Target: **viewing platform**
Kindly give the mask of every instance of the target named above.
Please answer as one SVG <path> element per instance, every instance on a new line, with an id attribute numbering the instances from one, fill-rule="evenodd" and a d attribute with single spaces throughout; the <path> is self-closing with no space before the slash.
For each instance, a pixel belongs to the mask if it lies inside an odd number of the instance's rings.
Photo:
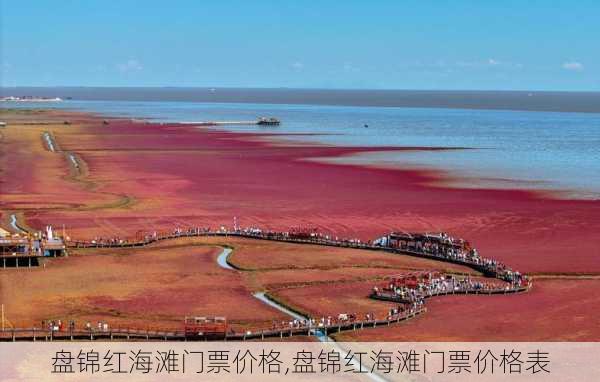
<path id="1" fill-rule="evenodd" d="M 10 234 L 6 231 L 2 230 L 0 237 L 0 267 L 5 268 L 9 268 L 30 267 L 39 265 L 39 260 L 43 258 L 65 256 L 67 251 L 66 245 L 62 238 L 54 236 L 51 226 L 47 226 L 45 233 L 27 234 Z"/>

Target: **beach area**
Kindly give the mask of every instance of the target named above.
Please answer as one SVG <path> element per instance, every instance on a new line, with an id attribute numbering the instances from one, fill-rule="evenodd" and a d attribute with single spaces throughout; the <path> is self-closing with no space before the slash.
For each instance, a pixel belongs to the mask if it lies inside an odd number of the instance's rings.
<path id="1" fill-rule="evenodd" d="M 313 227 L 331 236 L 371 240 L 393 231 L 444 232 L 467 239 L 486 257 L 497 259 L 534 278 L 535 287 L 528 293 L 509 296 L 433 297 L 430 312 L 405 324 L 345 334 L 343 340 L 562 341 L 599 341 L 599 322 L 600 254 L 595 237 L 600 230 L 600 202 L 596 200 L 554 198 L 543 190 L 468 188 L 452 187 L 450 175 L 437 169 L 394 168 L 365 165 L 343 159 L 367 153 L 403 155 L 421 151 L 452 150 L 447 147 L 348 146 L 317 144 L 275 132 L 235 132 L 175 123 L 159 123 L 60 110 L 2 109 L 2 119 L 8 125 L 0 129 L 1 227 L 14 232 L 13 215 L 18 227 L 36 232 L 51 224 L 76 240 L 133 237 L 140 232 L 167 230 L 177 227 L 210 227 L 231 226 L 235 216 L 239 224 L 283 231 L 293 227 Z M 68 316 L 83 320 L 112 320 L 121 325 L 173 325 L 190 307 L 206 315 L 225 314 L 241 329 L 284 319 L 281 312 L 261 305 L 251 294 L 264 289 L 297 310 L 319 316 L 348 311 L 385 313 L 391 305 L 367 299 L 374 282 L 392 274 L 417 269 L 442 269 L 465 273 L 441 263 L 422 260 L 365 256 L 351 250 L 291 249 L 283 245 L 193 240 L 161 249 L 151 247 L 133 250 L 77 250 L 69 258 L 53 259 L 37 269 L 7 269 L 0 272 L 0 296 L 12 321 L 30 324 L 53 317 Z M 220 244 L 233 246 L 232 261 L 245 270 L 230 275 L 213 263 Z"/>

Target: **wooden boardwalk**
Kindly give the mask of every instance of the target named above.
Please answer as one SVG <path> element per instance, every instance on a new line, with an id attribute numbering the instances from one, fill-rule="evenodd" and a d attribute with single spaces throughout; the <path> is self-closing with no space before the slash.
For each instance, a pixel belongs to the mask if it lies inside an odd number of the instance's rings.
<path id="1" fill-rule="evenodd" d="M 308 239 L 302 239 L 290 237 L 281 234 L 273 233 L 251 233 L 240 231 L 201 231 L 185 232 L 174 234 L 160 235 L 143 240 L 135 241 L 113 242 L 106 242 L 74 241 L 67 243 L 67 248 L 123 248 L 142 247 L 153 243 L 162 241 L 188 237 L 237 237 L 291 243 L 337 247 L 367 250 L 382 251 L 451 263 L 466 266 L 483 274 L 488 277 L 498 277 L 498 272 L 493 268 L 484 264 L 463 259 L 450 257 L 440 254 L 414 250 L 379 246 L 367 243 L 353 241 L 333 240 L 320 238 Z"/>
<path id="2" fill-rule="evenodd" d="M 232 341 L 259 340 L 299 336 L 326 336 L 332 333 L 353 330 L 361 330 L 405 321 L 426 312 L 427 308 L 420 304 L 412 307 L 386 319 L 358 321 L 345 321 L 335 322 L 329 325 L 318 324 L 302 325 L 310 320 L 295 322 L 289 327 L 268 329 L 258 331 L 241 333 L 229 332 L 219 338 L 193 337 L 186 337 L 184 331 L 165 330 L 115 329 L 104 330 L 86 329 L 59 331 L 37 328 L 16 328 L 0 331 L 0 341 L 117 341 L 205 341 L 209 340 Z M 410 249 L 386 247 L 352 240 L 333 240 L 320 237 L 303 238 L 291 237 L 287 234 L 270 232 L 260 233 L 241 231 L 212 231 L 204 229 L 192 229 L 184 231 L 178 231 L 168 234 L 159 234 L 147 235 L 143 239 L 134 241 L 124 240 L 106 242 L 84 241 L 72 241 L 67 243 L 67 247 L 71 249 L 98 248 L 129 248 L 142 247 L 161 241 L 190 237 L 235 237 L 300 244 L 327 246 L 386 252 L 423 258 L 466 266 L 488 277 L 507 281 L 506 271 L 511 269 L 491 266 L 489 260 L 481 258 L 476 262 L 456 256 Z M 532 285 L 520 286 L 507 283 L 505 287 L 491 288 L 466 288 L 448 291 L 427 292 L 422 298 L 445 295 L 472 294 L 490 295 L 519 293 L 528 291 Z M 405 300 L 391 292 L 378 292 L 369 296 L 374 299 L 411 305 L 414 301 Z"/>
<path id="3" fill-rule="evenodd" d="M 503 288 L 481 289 L 472 288 L 470 289 L 463 289 L 447 291 L 443 291 L 423 294 L 422 298 L 429 298 L 438 296 L 457 295 L 502 295 L 526 292 L 531 288 L 532 284 L 531 282 L 528 286 Z M 408 303 L 412 302 L 390 292 L 379 292 L 370 294 L 370 298 L 377 300 L 394 302 L 399 303 Z"/>
<path id="4" fill-rule="evenodd" d="M 145 330 L 126 328 L 122 328 L 103 330 L 84 330 L 80 329 L 59 331 L 53 331 L 48 329 L 32 328 L 16 328 L 0 331 L 0 341 L 6 342 L 27 341 L 151 341 L 232 341 L 263 340 L 271 338 L 283 338 L 297 336 L 323 336 L 344 331 L 353 331 L 390 325 L 408 320 L 418 315 L 425 313 L 427 309 L 423 307 L 417 310 L 407 312 L 384 319 L 374 320 L 338 322 L 330 325 L 314 325 L 310 326 L 302 325 L 286 328 L 277 328 L 251 332 L 239 333 L 228 332 L 225 336 L 211 338 L 186 336 L 184 331 L 164 330 Z"/>

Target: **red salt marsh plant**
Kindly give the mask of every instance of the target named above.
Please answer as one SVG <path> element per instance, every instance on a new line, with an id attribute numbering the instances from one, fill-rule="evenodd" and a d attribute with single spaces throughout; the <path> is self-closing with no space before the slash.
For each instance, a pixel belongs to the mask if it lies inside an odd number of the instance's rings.
<path id="1" fill-rule="evenodd" d="M 159 249 L 149 248 L 130 250 L 99 250 L 72 254 L 67 258 L 54 259 L 47 262 L 45 267 L 7 270 L 1 274 L 2 289 L 0 297 L 5 304 L 7 317 L 14 325 L 33 326 L 46 319 L 76 320 L 80 326 L 87 321 L 107 321 L 113 326 L 130 327 L 180 328 L 184 315 L 211 316 L 227 316 L 235 328 L 260 327 L 269 326 L 272 319 L 285 319 L 284 315 L 260 302 L 251 295 L 251 290 L 245 286 L 242 276 L 237 272 L 227 271 L 218 267 L 215 259 L 221 248 L 204 246 L 196 247 Z"/>

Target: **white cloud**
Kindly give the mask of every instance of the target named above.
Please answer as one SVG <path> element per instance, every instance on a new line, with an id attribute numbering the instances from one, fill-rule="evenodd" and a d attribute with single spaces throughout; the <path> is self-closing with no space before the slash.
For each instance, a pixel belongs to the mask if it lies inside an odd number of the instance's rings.
<path id="1" fill-rule="evenodd" d="M 563 63 L 562 68 L 566 70 L 573 71 L 582 71 L 584 70 L 584 66 L 582 63 L 573 61 L 571 62 L 567 62 Z"/>
<path id="2" fill-rule="evenodd" d="M 293 69 L 299 71 L 303 69 L 304 68 L 304 64 L 301 62 L 294 62 L 291 66 Z"/>
<path id="3" fill-rule="evenodd" d="M 490 58 L 489 60 L 488 58 L 488 64 L 494 66 L 500 64 L 500 62 L 494 59 Z"/>
<path id="4" fill-rule="evenodd" d="M 122 72 L 126 73 L 127 72 L 133 72 L 142 70 L 143 68 L 142 64 L 137 60 L 135 59 L 129 59 L 127 62 L 123 63 L 117 65 L 117 69 Z"/>

